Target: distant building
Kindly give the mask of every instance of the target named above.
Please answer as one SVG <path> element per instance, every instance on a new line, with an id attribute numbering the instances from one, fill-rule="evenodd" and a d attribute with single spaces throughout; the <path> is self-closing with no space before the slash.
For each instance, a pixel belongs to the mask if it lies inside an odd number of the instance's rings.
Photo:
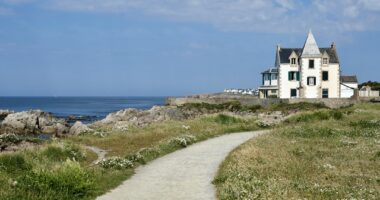
<path id="1" fill-rule="evenodd" d="M 225 93 L 237 94 L 248 95 L 257 95 L 258 92 L 254 89 L 225 89 L 224 92 Z"/>
<path id="2" fill-rule="evenodd" d="M 378 97 L 380 96 L 379 91 L 373 90 L 372 89 L 370 86 L 362 86 L 364 87 L 360 88 L 359 92 L 359 96 L 362 97 Z"/>
<path id="3" fill-rule="evenodd" d="M 355 92 L 358 88 L 358 81 L 356 76 L 341 76 L 340 79 L 340 86 L 341 90 L 340 95 L 341 98 L 350 98 L 354 96 Z"/>
<path id="4" fill-rule="evenodd" d="M 276 52 L 275 67 L 270 68 L 262 73 L 262 86 L 259 87 L 260 95 L 259 93 L 260 98 L 279 98 L 283 99 L 292 98 L 341 98 L 341 86 L 340 63 L 335 43 L 333 43 L 329 48 L 319 48 L 315 39 L 311 31 L 310 31 L 304 44 L 303 48 L 283 48 L 278 45 Z M 349 95 L 347 90 L 345 95 Z"/>

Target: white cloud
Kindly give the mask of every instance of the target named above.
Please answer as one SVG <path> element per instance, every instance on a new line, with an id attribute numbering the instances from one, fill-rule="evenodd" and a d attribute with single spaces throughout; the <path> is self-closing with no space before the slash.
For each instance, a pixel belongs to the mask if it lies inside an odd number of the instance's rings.
<path id="1" fill-rule="evenodd" d="M 304 32 L 310 28 L 323 31 L 347 31 L 380 30 L 380 0 L 315 0 L 311 2 L 303 2 L 296 0 L 1 0 L 10 3 L 29 3 L 33 1 L 37 4 L 46 9 L 51 9 L 65 11 L 88 12 L 123 13 L 133 12 L 155 17 L 160 17 L 168 20 L 187 21 L 191 21 L 210 24 L 222 30 L 243 31 L 276 32 Z"/>

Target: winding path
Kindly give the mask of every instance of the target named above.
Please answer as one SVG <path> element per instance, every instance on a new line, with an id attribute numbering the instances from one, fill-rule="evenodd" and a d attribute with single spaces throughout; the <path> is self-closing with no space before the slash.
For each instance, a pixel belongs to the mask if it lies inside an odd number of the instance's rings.
<path id="1" fill-rule="evenodd" d="M 106 194 L 98 198 L 98 200 L 192 200 L 212 200 L 216 199 L 216 192 L 214 187 L 211 182 L 216 175 L 219 166 L 228 154 L 228 153 L 241 144 L 253 137 L 257 136 L 267 131 L 257 131 L 255 132 L 249 132 L 237 133 L 225 135 L 194 144 L 186 148 L 167 155 L 156 160 L 146 165 L 136 169 L 136 174 L 120 186 Z"/>

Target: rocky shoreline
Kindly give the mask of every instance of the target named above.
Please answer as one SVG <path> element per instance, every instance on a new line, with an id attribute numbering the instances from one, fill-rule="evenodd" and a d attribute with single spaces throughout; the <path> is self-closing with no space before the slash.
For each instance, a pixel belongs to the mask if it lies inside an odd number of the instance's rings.
<path id="1" fill-rule="evenodd" d="M 148 110 L 142 110 L 131 108 L 121 110 L 107 115 L 104 119 L 88 124 L 84 124 L 76 118 L 63 119 L 57 117 L 50 113 L 39 110 L 34 110 L 19 112 L 15 112 L 7 110 L 0 110 L 0 136 L 32 136 L 43 134 L 58 138 L 62 137 L 73 136 L 84 134 L 90 134 L 104 136 L 109 131 L 128 131 L 129 127 L 143 127 L 150 124 L 172 120 L 182 120 L 191 119 L 203 115 L 227 112 L 237 115 L 243 116 L 250 115 L 259 117 L 266 123 L 276 123 L 285 117 L 281 112 L 275 112 L 268 114 L 257 113 L 250 111 L 239 111 L 239 109 L 235 109 L 234 104 L 227 104 L 221 107 L 208 105 L 176 106 L 155 106 Z M 14 149 L 10 142 L 0 138 L 0 146 L 3 145 L 3 147 L 0 151 L 5 151 L 9 149 Z M 19 141 L 15 145 L 22 143 Z"/>

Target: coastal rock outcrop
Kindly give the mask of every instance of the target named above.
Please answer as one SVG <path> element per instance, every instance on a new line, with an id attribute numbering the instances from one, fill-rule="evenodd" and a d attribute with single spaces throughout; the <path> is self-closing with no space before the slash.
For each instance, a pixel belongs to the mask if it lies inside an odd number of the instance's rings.
<path id="1" fill-rule="evenodd" d="M 112 113 L 106 116 L 106 118 L 94 124 L 115 124 L 119 122 L 126 122 L 129 124 L 139 126 L 143 126 L 154 122 L 158 122 L 170 120 L 180 120 L 188 118 L 183 112 L 176 107 L 166 106 L 155 106 L 149 110 L 140 110 L 131 108 L 118 111 L 119 112 Z"/>
<path id="2" fill-rule="evenodd" d="M 79 121 L 78 121 L 76 122 L 75 122 L 73 126 L 69 129 L 71 130 L 69 131 L 71 135 L 80 135 L 80 134 L 93 131 L 93 130 L 86 125 Z"/>
<path id="3" fill-rule="evenodd" d="M 2 122 L 1 125 L 1 129 L 3 133 L 12 133 L 22 135 L 43 133 L 46 134 L 56 134 L 57 136 L 61 136 L 65 134 L 69 133 L 69 127 L 67 123 L 62 119 L 55 118 L 52 114 L 38 110 L 30 110 L 32 111 L 16 112 L 18 113 L 8 114 Z"/>
<path id="4" fill-rule="evenodd" d="M 5 110 L 0 110 L 0 120 L 4 120 L 9 114 L 13 114 L 14 112 L 15 111 Z"/>

